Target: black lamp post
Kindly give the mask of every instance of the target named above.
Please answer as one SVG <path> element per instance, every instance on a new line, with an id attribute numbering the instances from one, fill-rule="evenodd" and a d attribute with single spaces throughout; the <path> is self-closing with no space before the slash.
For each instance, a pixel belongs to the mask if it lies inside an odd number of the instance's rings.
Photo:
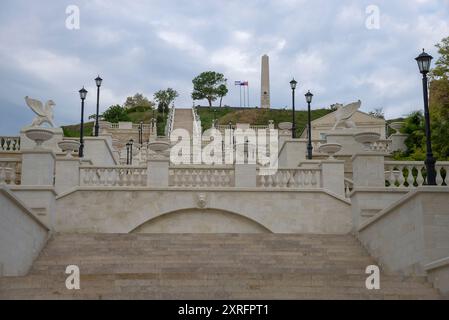
<path id="1" fill-rule="evenodd" d="M 100 89 L 102 82 L 103 79 L 98 76 L 95 80 L 97 88 L 97 99 L 96 112 L 95 131 L 95 136 L 98 136 L 99 134 L 99 105 Z"/>
<path id="2" fill-rule="evenodd" d="M 297 85 L 297 81 L 294 79 L 293 78 L 290 82 L 290 84 L 292 91 L 292 138 L 296 138 L 296 129 L 295 112 L 295 90 Z"/>
<path id="3" fill-rule="evenodd" d="M 312 151 L 313 149 L 311 139 L 311 104 L 313 96 L 313 94 L 309 91 L 305 94 L 307 105 L 308 103 L 308 142 L 307 147 L 308 155 L 307 157 L 310 161 L 312 158 Z"/>
<path id="4" fill-rule="evenodd" d="M 139 133 L 139 144 L 142 145 L 143 139 L 143 123 L 144 122 L 140 121 L 139 128 L 138 127 Z"/>
<path id="5" fill-rule="evenodd" d="M 216 128 L 216 109 L 214 109 L 213 112 L 213 127 Z"/>
<path id="6" fill-rule="evenodd" d="M 126 143 L 127 155 L 127 165 L 132 165 L 133 149 L 133 139 L 131 139 Z"/>
<path id="7" fill-rule="evenodd" d="M 88 91 L 83 87 L 79 92 L 81 100 L 81 114 L 80 133 L 80 139 L 79 156 L 81 159 L 84 155 L 84 109 L 84 102 L 86 98 Z"/>
<path id="8" fill-rule="evenodd" d="M 436 185 L 436 177 L 435 164 L 436 160 L 433 156 L 431 142 L 430 117 L 429 113 L 428 98 L 428 85 L 427 74 L 430 70 L 431 61 L 433 57 L 426 53 L 423 48 L 423 52 L 415 59 L 417 61 L 420 72 L 423 76 L 422 81 L 423 89 L 424 107 L 425 123 L 426 145 L 426 158 L 425 162 L 427 173 L 427 185 Z"/>

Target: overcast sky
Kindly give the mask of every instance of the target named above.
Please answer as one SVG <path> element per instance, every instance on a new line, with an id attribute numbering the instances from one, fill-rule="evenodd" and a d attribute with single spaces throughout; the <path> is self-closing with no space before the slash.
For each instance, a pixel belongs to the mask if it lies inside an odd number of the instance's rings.
<path id="1" fill-rule="evenodd" d="M 250 87 L 250 101 L 252 105 L 260 105 L 260 59 L 263 54 L 270 55 L 271 91 L 271 103 L 276 108 L 290 107 L 291 96 L 289 82 L 293 76 L 299 81 L 297 101 L 300 109 L 304 107 L 303 94 L 309 89 L 315 94 L 313 107 L 326 107 L 335 102 L 346 103 L 362 99 L 362 110 L 369 111 L 381 106 L 388 118 L 401 116 L 422 106 L 421 83 L 414 59 L 423 48 L 437 58 L 435 44 L 449 34 L 449 0 L 397 0 L 393 1 L 333 0 L 220 1 L 214 0 L 162 1 L 64 0 L 2 0 L 0 15 L 0 134 L 17 134 L 20 127 L 32 122 L 33 115 L 24 102 L 25 95 L 45 101 L 52 98 L 56 103 L 55 118 L 58 125 L 76 123 L 80 116 L 80 103 L 78 91 L 84 84 L 89 92 L 86 107 L 86 115 L 94 114 L 96 99 L 94 79 L 99 73 L 104 79 L 101 98 L 101 110 L 112 104 L 122 104 L 127 96 L 140 92 L 152 99 L 153 92 L 171 86 L 181 94 L 175 104 L 180 107 L 189 107 L 193 104 L 190 97 L 192 78 L 203 71 L 211 70 L 224 73 L 229 82 L 229 93 L 223 103 L 233 106 L 239 106 L 239 90 L 232 84 L 236 80 L 248 80 Z M 71 30 L 66 27 L 66 7 L 74 4 L 80 9 L 80 30 Z M 380 11 L 379 28 L 367 28 L 366 23 L 372 21 L 373 11 L 366 11 L 369 5 L 376 5 Z"/>

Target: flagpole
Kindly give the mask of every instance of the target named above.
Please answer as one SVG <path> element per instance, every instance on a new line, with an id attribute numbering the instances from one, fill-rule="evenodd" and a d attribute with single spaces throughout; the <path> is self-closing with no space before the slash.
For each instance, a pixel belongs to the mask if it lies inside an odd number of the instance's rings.
<path id="1" fill-rule="evenodd" d="M 240 91 L 240 109 L 242 106 L 242 94 L 241 85 L 239 85 Z"/>
<path id="2" fill-rule="evenodd" d="M 250 104 L 249 99 L 250 99 L 249 96 L 250 98 L 249 91 L 249 81 L 247 84 L 247 99 L 248 107 L 250 107 Z"/>

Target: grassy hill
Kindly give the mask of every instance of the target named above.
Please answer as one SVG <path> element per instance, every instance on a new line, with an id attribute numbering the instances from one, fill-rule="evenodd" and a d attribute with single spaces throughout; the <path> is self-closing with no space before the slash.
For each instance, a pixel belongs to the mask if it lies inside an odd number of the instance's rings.
<path id="1" fill-rule="evenodd" d="M 226 107 L 220 108 L 198 107 L 198 111 L 202 124 L 203 130 L 211 127 L 214 116 L 214 109 L 216 110 L 215 115 L 218 120 L 218 124 L 223 125 L 227 124 L 231 121 L 233 124 L 238 123 L 249 123 L 253 125 L 264 125 L 268 124 L 269 120 L 273 120 L 276 125 L 282 122 L 292 122 L 292 110 L 274 109 L 244 108 L 234 108 Z M 305 129 L 307 122 L 307 111 L 303 110 L 296 110 L 295 115 L 297 130 L 297 136 Z M 313 120 L 321 117 L 333 111 L 329 109 L 316 109 L 311 111 L 311 119 Z"/>
<path id="2" fill-rule="evenodd" d="M 226 125 L 230 122 L 234 123 L 249 123 L 255 125 L 264 125 L 268 124 L 269 120 L 273 120 L 276 125 L 281 122 L 292 122 L 292 110 L 274 109 L 244 108 L 223 107 L 221 108 L 198 107 L 197 110 L 201 120 L 203 130 L 210 128 L 214 117 L 214 109 L 215 111 L 215 116 L 218 120 L 218 124 Z M 147 111 L 134 111 L 127 114 L 133 123 L 141 123 L 139 122 L 150 123 L 152 116 L 152 110 Z M 303 110 L 296 110 L 297 136 L 303 131 L 307 123 L 307 111 Z M 79 137 L 80 124 L 63 126 L 64 135 L 68 137 Z M 311 111 L 312 120 L 319 118 L 331 112 L 329 109 L 316 109 Z M 156 112 L 158 116 L 158 135 L 163 135 L 166 123 L 166 118 Z M 94 122 L 86 122 L 84 128 L 86 136 L 91 136 Z"/>

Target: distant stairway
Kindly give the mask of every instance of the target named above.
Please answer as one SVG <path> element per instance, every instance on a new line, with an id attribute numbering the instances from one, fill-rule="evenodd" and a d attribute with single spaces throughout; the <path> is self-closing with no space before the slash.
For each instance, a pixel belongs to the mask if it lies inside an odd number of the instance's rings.
<path id="1" fill-rule="evenodd" d="M 34 264 L 30 274 L 24 277 L 0 278 L 0 299 L 432 299 L 440 297 L 424 277 L 402 278 L 398 276 L 380 275 L 381 290 L 367 290 L 365 286 L 365 267 L 375 263 L 351 235 L 298 235 L 276 234 L 58 234 L 53 237 Z M 81 273 L 81 290 L 68 291 L 65 286 L 65 267 L 72 264 L 78 265 Z"/>
<path id="2" fill-rule="evenodd" d="M 192 135 L 193 125 L 193 118 L 192 109 L 180 109 L 176 108 L 175 113 L 173 129 L 177 129 L 181 128 L 186 130 L 188 131 L 190 135 Z"/>

